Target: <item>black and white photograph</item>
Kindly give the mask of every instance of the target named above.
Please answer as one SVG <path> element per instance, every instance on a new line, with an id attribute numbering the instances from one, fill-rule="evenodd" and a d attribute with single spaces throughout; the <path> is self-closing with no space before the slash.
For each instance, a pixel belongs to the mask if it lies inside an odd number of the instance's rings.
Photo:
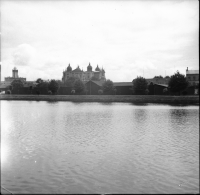
<path id="1" fill-rule="evenodd" d="M 199 0 L 52 0 L 0 0 L 0 82 L 1 166 L 1 194 L 182 194 L 199 194 L 199 35 Z"/>

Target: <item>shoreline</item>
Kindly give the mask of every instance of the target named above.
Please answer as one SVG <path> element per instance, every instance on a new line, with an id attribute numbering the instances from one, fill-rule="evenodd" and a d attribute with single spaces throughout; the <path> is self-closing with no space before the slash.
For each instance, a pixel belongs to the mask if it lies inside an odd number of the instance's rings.
<path id="1" fill-rule="evenodd" d="M 82 102 L 118 102 L 137 103 L 157 103 L 178 104 L 199 104 L 199 96 L 173 96 L 153 95 L 12 95 L 2 94 L 4 95 L 0 95 L 0 100 L 12 100 L 33 101 L 61 101 Z"/>

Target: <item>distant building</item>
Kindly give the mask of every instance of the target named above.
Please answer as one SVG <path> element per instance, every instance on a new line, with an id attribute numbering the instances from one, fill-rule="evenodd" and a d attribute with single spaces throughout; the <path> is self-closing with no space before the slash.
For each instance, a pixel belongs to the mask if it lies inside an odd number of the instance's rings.
<path id="1" fill-rule="evenodd" d="M 12 81 L 18 79 L 16 80 L 21 80 L 23 82 L 27 81 L 26 80 L 26 78 L 20 77 L 18 75 L 18 71 L 15 66 L 14 69 L 12 71 L 12 77 L 5 77 L 5 83 L 12 83 Z"/>
<path id="2" fill-rule="evenodd" d="M 188 81 L 191 87 L 192 86 L 193 86 L 199 83 L 199 70 L 188 70 L 188 68 L 187 66 L 186 73 L 186 78 Z"/>
<path id="3" fill-rule="evenodd" d="M 132 82 L 113 82 L 113 86 L 115 87 L 116 91 L 117 92 L 110 92 L 110 96 L 111 94 L 115 95 L 113 94 L 120 95 L 131 95 L 132 93 L 132 89 L 133 85 Z M 104 82 L 105 81 L 97 81 L 91 80 L 85 83 L 85 84 L 88 96 L 89 95 L 98 95 L 98 91 L 103 88 L 102 87 Z"/>
<path id="4" fill-rule="evenodd" d="M 89 65 L 87 67 L 87 71 L 84 71 L 79 68 L 79 66 L 75 69 L 73 71 L 69 63 L 68 67 L 63 71 L 62 83 L 63 82 L 65 82 L 68 78 L 73 77 L 78 78 L 83 81 L 88 81 L 92 79 L 99 80 L 103 81 L 106 80 L 105 75 L 105 71 L 102 67 L 102 69 L 100 69 L 97 64 L 97 66 L 95 70 L 96 71 L 92 71 L 92 67 L 89 62 Z"/>

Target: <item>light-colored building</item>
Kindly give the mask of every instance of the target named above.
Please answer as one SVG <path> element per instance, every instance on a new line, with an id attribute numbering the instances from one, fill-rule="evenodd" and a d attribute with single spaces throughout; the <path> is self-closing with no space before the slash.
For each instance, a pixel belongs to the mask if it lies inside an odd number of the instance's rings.
<path id="1" fill-rule="evenodd" d="M 16 80 L 21 80 L 23 82 L 27 81 L 26 80 L 26 78 L 20 77 L 18 75 L 18 71 L 16 67 L 14 67 L 14 69 L 12 71 L 12 77 L 5 77 L 5 83 L 12 83 L 12 81 L 18 79 Z"/>
<path id="2" fill-rule="evenodd" d="M 69 63 L 68 67 L 63 71 L 62 83 L 63 82 L 65 82 L 68 78 L 73 77 L 78 78 L 83 81 L 88 81 L 92 79 L 93 78 L 97 80 L 102 80 L 102 81 L 106 80 L 105 75 L 105 71 L 102 67 L 102 69 L 100 69 L 97 64 L 97 66 L 94 72 L 92 69 L 92 66 L 90 64 L 89 62 L 89 65 L 87 67 L 87 71 L 84 71 L 79 68 L 79 66 L 75 69 L 73 71 Z"/>
<path id="3" fill-rule="evenodd" d="M 191 87 L 192 86 L 193 86 L 199 83 L 199 70 L 189 70 L 187 66 L 186 73 L 186 78 L 188 81 Z"/>

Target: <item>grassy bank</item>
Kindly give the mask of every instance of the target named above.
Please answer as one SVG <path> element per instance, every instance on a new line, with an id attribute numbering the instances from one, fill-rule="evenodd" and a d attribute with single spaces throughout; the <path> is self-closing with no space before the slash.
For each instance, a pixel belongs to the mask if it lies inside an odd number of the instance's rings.
<path id="1" fill-rule="evenodd" d="M 179 104 L 199 104 L 199 96 L 174 96 L 146 95 L 38 95 L 7 95 L 3 94 L 5 95 L 0 95 L 0 100 L 18 100 L 39 101 L 62 101 L 83 102 L 123 102 L 142 103 L 158 103 Z"/>

